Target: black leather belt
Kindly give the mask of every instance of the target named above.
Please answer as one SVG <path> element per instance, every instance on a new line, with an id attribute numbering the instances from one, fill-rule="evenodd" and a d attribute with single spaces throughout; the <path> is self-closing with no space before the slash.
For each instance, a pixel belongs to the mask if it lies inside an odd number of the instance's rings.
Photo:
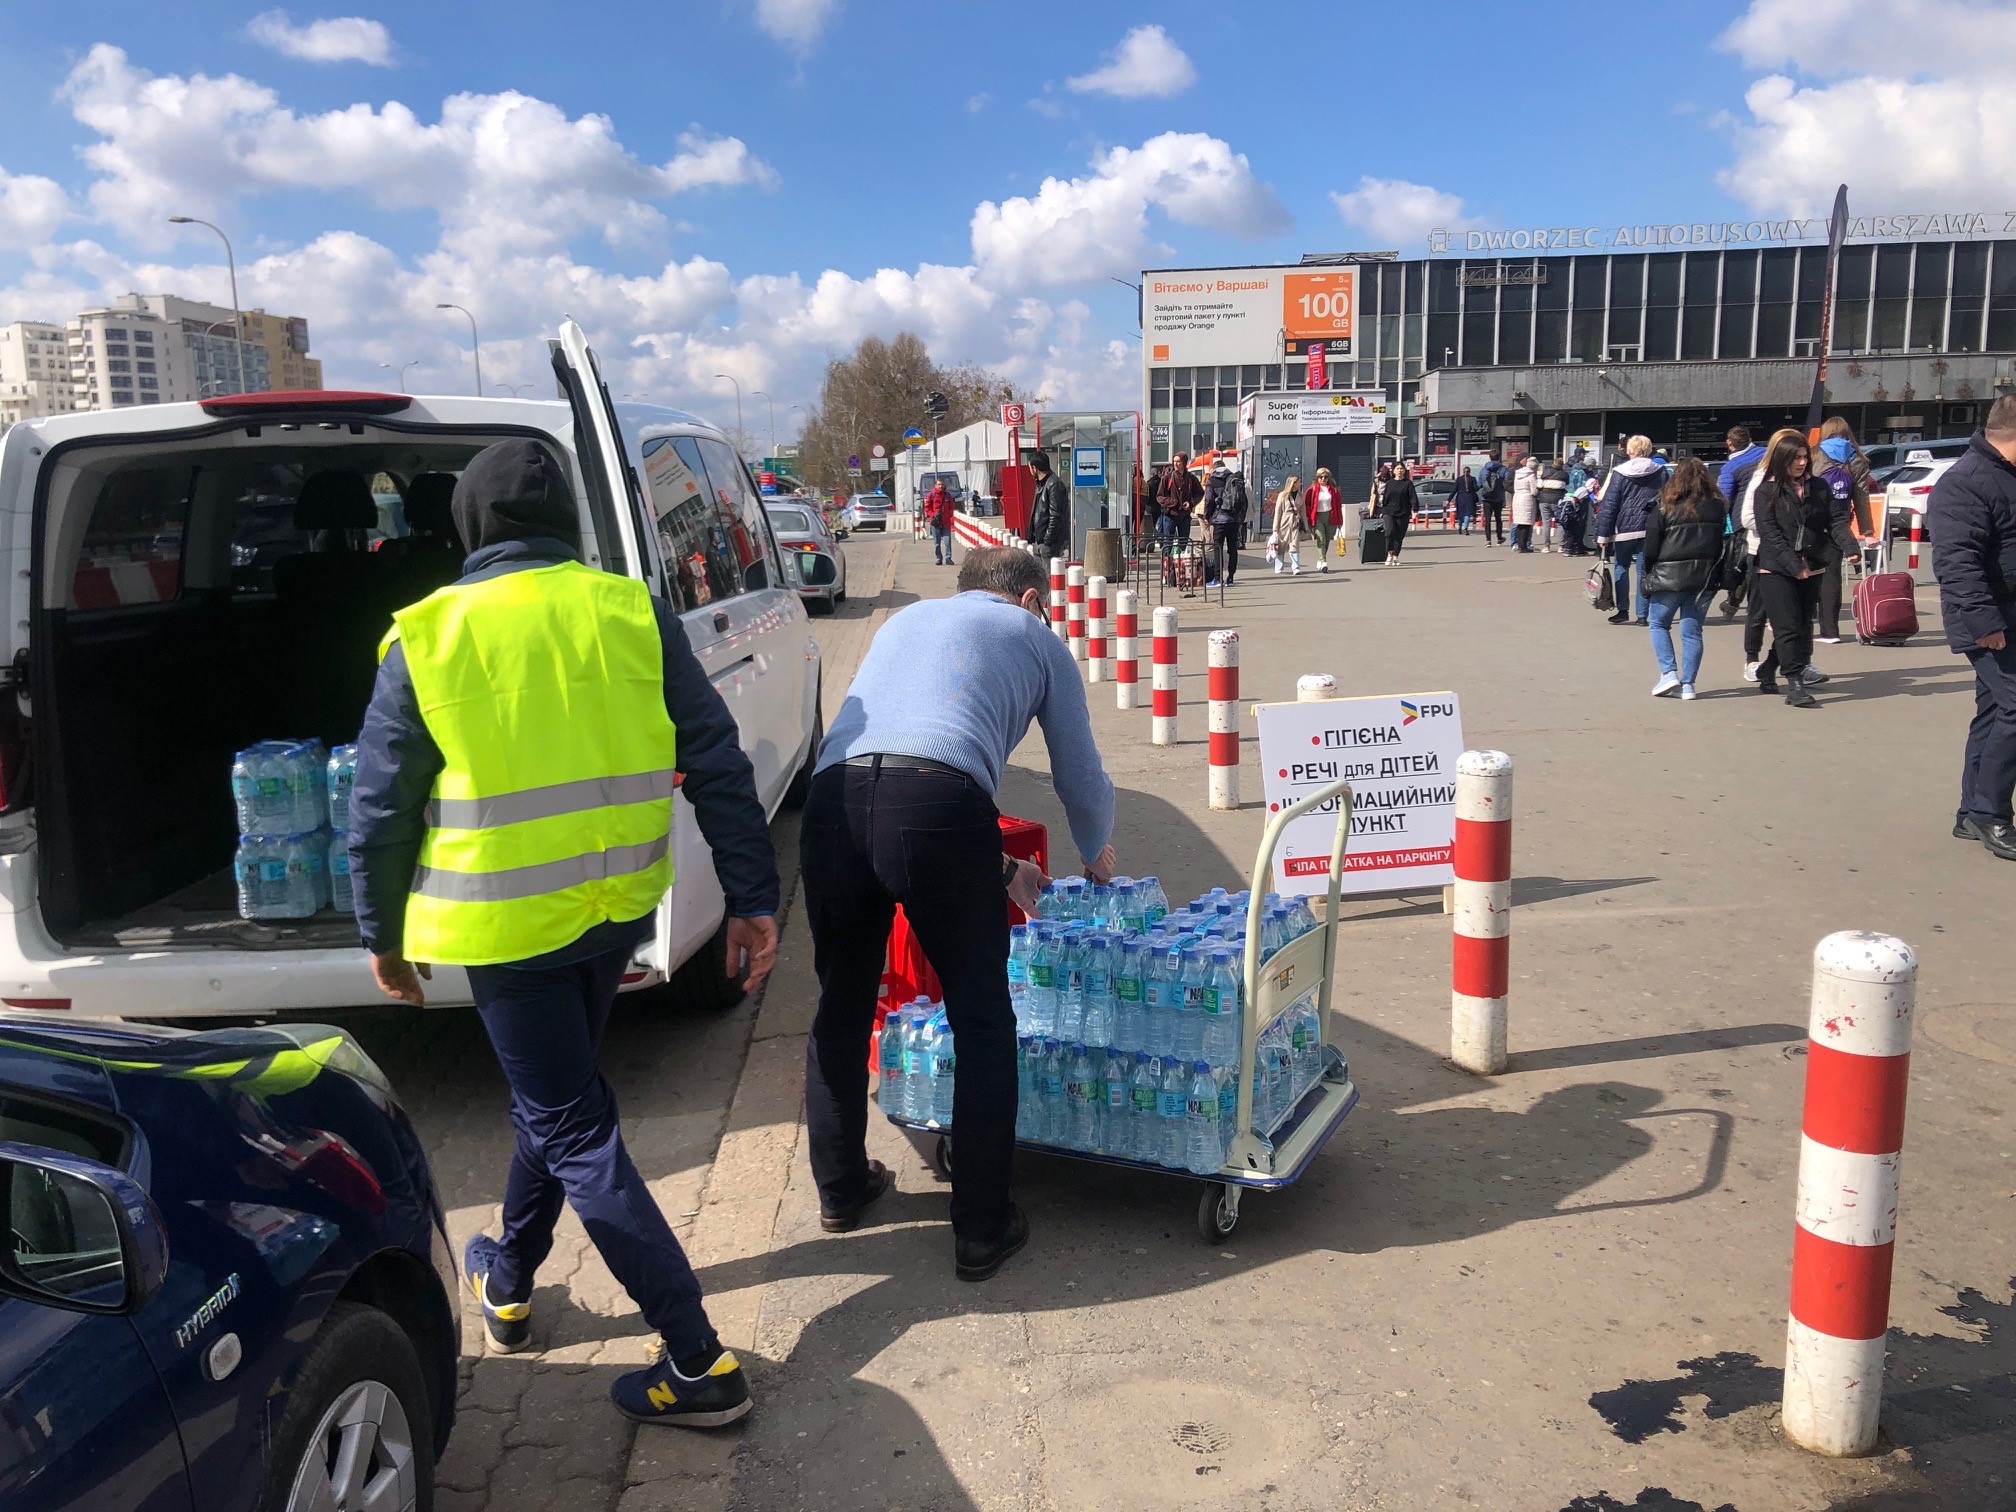
<path id="1" fill-rule="evenodd" d="M 847 759 L 843 765 L 879 772 L 884 769 L 934 772 L 968 778 L 969 774 L 953 766 L 928 759 L 900 753 L 870 753 Z"/>

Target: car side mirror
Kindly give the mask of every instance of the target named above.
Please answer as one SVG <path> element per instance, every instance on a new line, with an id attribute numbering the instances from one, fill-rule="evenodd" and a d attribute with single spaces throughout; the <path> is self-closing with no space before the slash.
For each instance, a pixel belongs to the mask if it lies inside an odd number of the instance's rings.
<path id="1" fill-rule="evenodd" d="M 34 1145 L 0 1142 L 0 1216 L 6 1240 L 0 1247 L 0 1293 L 73 1311 L 110 1314 L 138 1312 L 160 1290 L 167 1269 L 168 1245 L 160 1213 L 146 1193 L 126 1173 L 94 1160 Z"/>
<path id="2" fill-rule="evenodd" d="M 816 587 L 829 586 L 837 580 L 837 569 L 833 560 L 822 553 L 802 552 L 796 555 L 796 566 L 801 581 L 805 586 Z"/>

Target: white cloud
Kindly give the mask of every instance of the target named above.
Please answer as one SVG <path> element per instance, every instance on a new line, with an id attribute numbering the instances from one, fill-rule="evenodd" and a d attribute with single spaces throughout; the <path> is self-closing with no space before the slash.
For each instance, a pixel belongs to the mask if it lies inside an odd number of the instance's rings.
<path id="1" fill-rule="evenodd" d="M 809 48 L 824 28 L 837 8 L 837 0 L 755 0 L 756 18 L 761 29 L 776 40 L 801 51 Z"/>
<path id="2" fill-rule="evenodd" d="M 1132 28 L 1097 70 L 1067 80 L 1068 87 L 1078 93 L 1101 93 L 1123 98 L 1168 97 L 1181 93 L 1196 81 L 1196 71 L 1189 57 L 1172 41 L 1160 25 L 1150 24 Z"/>
<path id="3" fill-rule="evenodd" d="M 982 277 L 996 286 L 1058 284 L 1138 271 L 1151 258 L 1169 255 L 1169 250 L 1150 236 L 1148 211 L 1153 208 L 1180 222 L 1254 239 L 1283 230 L 1290 218 L 1271 187 L 1254 178 L 1249 162 L 1220 139 L 1203 134 L 1166 132 L 1134 148 L 1116 147 L 1096 158 L 1092 175 L 1070 179 L 1046 178 L 1035 196 L 981 202 L 971 219 L 972 248 Z"/>
<path id="4" fill-rule="evenodd" d="M 58 226 L 72 215 L 72 209 L 67 192 L 53 180 L 39 175 L 12 175 L 0 167 L 0 248 L 31 250 L 46 244 Z"/>
<path id="5" fill-rule="evenodd" d="M 1968 0 L 1757 0 L 1719 39 L 1719 45 L 1754 67 L 1792 66 L 1802 72 L 1825 77 L 1862 73 L 1891 77 L 1916 75 L 1999 74 L 2016 43 L 2016 11 L 2005 3 L 1972 3 Z"/>
<path id="6" fill-rule="evenodd" d="M 1356 188 L 1350 192 L 1332 191 L 1331 198 L 1346 221 L 1383 242 L 1403 248 L 1424 239 L 1430 229 L 1466 227 L 1472 220 L 1459 196 L 1429 186 L 1396 179 L 1385 179 L 1362 175 Z"/>
<path id="7" fill-rule="evenodd" d="M 244 29 L 247 39 L 299 60 L 327 63 L 355 61 L 382 67 L 393 64 L 392 41 L 386 26 L 375 20 L 353 16 L 319 19 L 297 26 L 283 10 L 271 10 L 255 16 Z"/>

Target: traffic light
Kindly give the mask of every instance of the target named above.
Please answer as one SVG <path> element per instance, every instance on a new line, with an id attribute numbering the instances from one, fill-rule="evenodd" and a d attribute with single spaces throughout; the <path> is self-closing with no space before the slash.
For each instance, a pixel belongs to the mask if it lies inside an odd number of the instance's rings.
<path id="1" fill-rule="evenodd" d="M 935 416 L 944 416 L 949 410 L 949 402 L 945 394 L 939 391 L 932 391 L 927 398 L 926 410 L 928 414 Z"/>

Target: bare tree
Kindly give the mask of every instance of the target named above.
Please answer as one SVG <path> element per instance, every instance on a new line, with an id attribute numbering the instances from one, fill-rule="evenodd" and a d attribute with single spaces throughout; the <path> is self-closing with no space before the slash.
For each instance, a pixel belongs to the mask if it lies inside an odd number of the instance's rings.
<path id="1" fill-rule="evenodd" d="M 925 407 L 930 392 L 943 392 L 950 406 L 939 427 L 946 432 L 982 418 L 997 417 L 1000 403 L 1014 396 L 1010 380 L 967 363 L 945 368 L 934 363 L 920 337 L 904 331 L 888 342 L 872 336 L 863 340 L 851 355 L 829 362 L 817 405 L 808 412 L 800 437 L 800 466 L 807 481 L 845 491 L 850 485 L 846 459 L 851 455 L 869 456 L 876 442 L 896 452 L 903 431 L 912 425 L 930 429 Z"/>

